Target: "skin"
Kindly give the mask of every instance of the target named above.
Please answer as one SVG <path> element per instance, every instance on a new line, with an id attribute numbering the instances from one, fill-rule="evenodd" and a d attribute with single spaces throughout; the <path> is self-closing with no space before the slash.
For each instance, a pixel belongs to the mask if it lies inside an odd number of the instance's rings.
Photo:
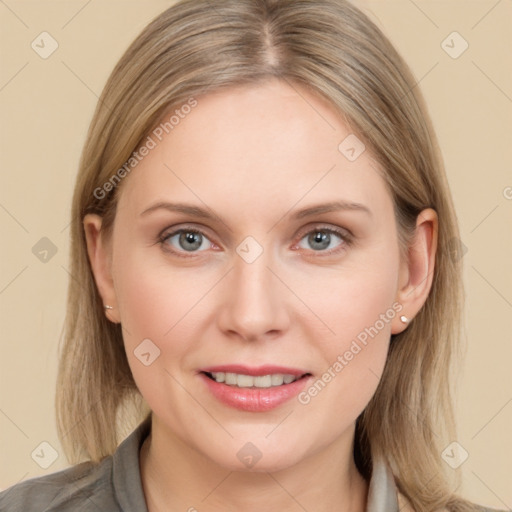
<path id="1" fill-rule="evenodd" d="M 300 87 L 273 80 L 254 86 L 235 87 L 198 98 L 198 106 L 157 145 L 122 183 L 112 238 L 107 240 L 100 233 L 101 217 L 91 214 L 83 218 L 90 260 L 103 303 L 114 306 L 107 314 L 111 322 L 122 322 L 126 352 L 137 386 L 153 411 L 152 431 L 141 450 L 140 469 L 149 512 L 196 509 L 202 511 L 319 510 L 365 511 L 368 485 L 357 471 L 352 455 L 355 421 L 375 392 L 385 364 L 390 336 L 408 327 L 399 318 L 401 313 L 412 319 L 425 302 L 431 287 L 437 236 L 437 218 L 434 210 L 424 210 L 418 218 L 416 232 L 406 260 L 400 258 L 393 203 L 379 168 L 367 149 L 352 163 L 337 148 L 351 131 L 328 103 Z M 376 322 L 396 302 L 404 308 L 305 406 L 295 398 L 268 412 L 244 412 L 224 405 L 213 397 L 197 374 L 198 369 L 217 364 L 275 364 L 304 369 L 316 380 L 345 352 L 359 333 Z M 370 211 L 341 210 L 293 220 L 294 211 L 340 199 L 365 205 Z M 206 234 L 198 252 L 187 251 L 176 236 L 159 243 L 159 235 L 188 227 L 200 229 Z M 208 219 L 162 209 L 140 214 L 159 201 L 187 203 L 207 209 L 216 216 Z M 313 243 L 307 234 L 329 228 L 352 232 L 352 244 L 333 234 L 326 250 Z M 160 356 L 147 367 L 134 356 L 135 348 L 147 337 L 160 349 Z M 248 235 L 254 238 L 264 251 L 254 262 L 248 264 L 235 250 Z M 237 458 L 238 451 L 251 441 L 263 456 L 250 470 Z"/>

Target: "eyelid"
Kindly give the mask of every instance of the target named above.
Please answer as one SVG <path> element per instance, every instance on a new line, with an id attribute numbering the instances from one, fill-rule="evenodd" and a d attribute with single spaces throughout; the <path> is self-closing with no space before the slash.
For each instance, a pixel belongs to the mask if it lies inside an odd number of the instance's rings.
<path id="1" fill-rule="evenodd" d="M 307 234 L 316 231 L 326 231 L 336 233 L 344 239 L 350 239 L 355 238 L 353 234 L 349 229 L 339 226 L 323 222 L 319 222 L 315 223 L 311 223 L 304 227 L 299 230 L 296 236 L 300 236 L 301 238 Z"/>

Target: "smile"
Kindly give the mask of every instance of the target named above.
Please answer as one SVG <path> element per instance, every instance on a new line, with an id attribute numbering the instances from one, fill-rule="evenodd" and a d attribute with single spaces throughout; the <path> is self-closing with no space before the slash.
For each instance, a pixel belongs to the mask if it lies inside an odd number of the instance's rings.
<path id="1" fill-rule="evenodd" d="M 289 384 L 301 378 L 293 375 L 277 373 L 260 376 L 255 376 L 226 372 L 214 372 L 205 374 L 219 383 L 224 383 L 227 385 L 242 388 L 267 388 L 281 386 L 284 384 Z"/>
<path id="2" fill-rule="evenodd" d="M 278 407 L 290 400 L 301 392 L 312 375 L 307 372 L 290 368 L 270 366 L 251 368 L 240 365 L 227 365 L 213 368 L 207 368 L 200 371 L 198 375 L 205 384 L 211 396 L 223 404 L 242 411 L 255 412 L 265 412 Z"/>

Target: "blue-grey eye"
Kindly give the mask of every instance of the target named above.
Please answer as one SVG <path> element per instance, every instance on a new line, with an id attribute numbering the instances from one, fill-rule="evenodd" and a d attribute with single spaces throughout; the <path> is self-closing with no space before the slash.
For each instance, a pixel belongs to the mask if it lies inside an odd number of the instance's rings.
<path id="1" fill-rule="evenodd" d="M 317 230 L 312 231 L 302 238 L 299 243 L 299 247 L 309 249 L 300 244 L 303 242 L 301 241 L 306 240 L 310 247 L 308 247 L 315 251 L 323 251 L 327 249 L 333 249 L 342 243 L 343 243 L 343 239 L 340 235 L 333 231 L 325 229 L 326 230 Z M 334 242 L 338 241 L 337 244 Z M 334 245 L 330 244 L 334 243 Z"/>
<path id="2" fill-rule="evenodd" d="M 189 252 L 197 252 L 200 250 L 208 249 L 210 247 L 210 243 L 207 237 L 202 234 L 202 233 L 190 230 L 181 230 L 170 234 L 166 238 L 166 242 L 176 250 L 181 250 Z"/>

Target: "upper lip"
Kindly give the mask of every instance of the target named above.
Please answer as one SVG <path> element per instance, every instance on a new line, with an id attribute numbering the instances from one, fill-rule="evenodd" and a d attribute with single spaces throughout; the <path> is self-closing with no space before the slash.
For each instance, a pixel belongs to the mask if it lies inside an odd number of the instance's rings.
<path id="1" fill-rule="evenodd" d="M 300 377 L 310 372 L 301 369 L 282 366 L 270 365 L 264 365 L 256 367 L 251 367 L 240 364 L 226 364 L 224 365 L 218 365 L 199 369 L 200 372 L 209 373 L 214 373 L 218 372 L 242 374 L 252 376 L 260 376 L 276 374 L 287 374 Z"/>

